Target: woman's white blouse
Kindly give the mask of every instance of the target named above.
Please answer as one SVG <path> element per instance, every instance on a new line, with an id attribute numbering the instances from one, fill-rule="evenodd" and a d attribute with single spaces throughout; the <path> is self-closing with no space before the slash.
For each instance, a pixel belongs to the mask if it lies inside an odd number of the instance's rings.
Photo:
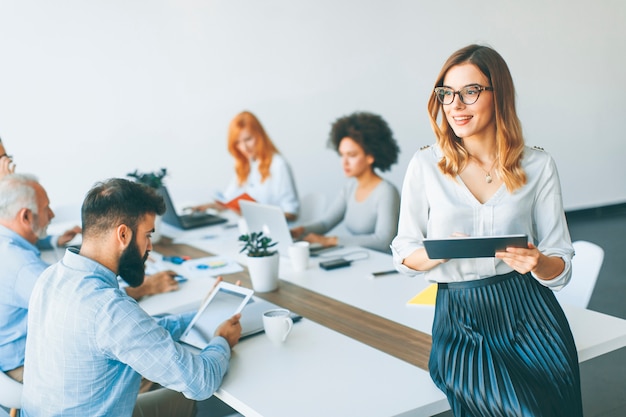
<path id="1" fill-rule="evenodd" d="M 412 275 L 420 273 L 403 265 L 402 261 L 416 250 L 423 247 L 423 238 L 446 238 L 456 232 L 471 236 L 491 236 L 515 234 L 527 234 L 530 240 L 544 255 L 561 257 L 565 263 L 564 271 L 557 277 L 551 280 L 542 280 L 535 277 L 541 284 L 556 289 L 562 288 L 571 278 L 571 259 L 574 253 L 563 209 L 561 190 L 557 169 L 553 159 L 543 150 L 526 147 L 522 163 L 528 182 L 521 188 L 509 194 L 504 183 L 489 200 L 482 204 L 472 195 L 459 176 L 454 180 L 440 171 L 437 164 L 442 157 L 441 149 L 435 145 L 418 151 L 411 160 L 406 173 L 402 190 L 398 234 L 391 244 L 395 267 L 401 272 Z M 511 272 L 512 268 L 497 258 L 476 258 L 472 259 L 452 259 L 425 272 L 425 279 L 435 282 L 469 281 Z"/>
<path id="2" fill-rule="evenodd" d="M 243 193 L 247 193 L 259 203 L 278 206 L 286 213 L 298 214 L 300 205 L 293 176 L 290 167 L 284 158 L 279 154 L 273 154 L 272 161 L 270 167 L 270 175 L 265 181 L 261 182 L 261 175 L 259 171 L 259 162 L 254 160 L 251 164 L 251 170 L 245 183 L 240 186 L 237 181 L 236 177 L 232 179 L 229 185 L 223 195 L 225 201 L 229 201 Z"/>

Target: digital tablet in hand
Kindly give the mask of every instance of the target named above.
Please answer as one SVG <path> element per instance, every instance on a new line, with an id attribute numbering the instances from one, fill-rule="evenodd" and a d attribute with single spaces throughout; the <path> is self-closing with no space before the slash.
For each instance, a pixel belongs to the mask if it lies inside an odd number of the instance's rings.
<path id="1" fill-rule="evenodd" d="M 182 335 L 180 341 L 200 349 L 204 349 L 213 337 L 216 330 L 224 321 L 241 312 L 252 296 L 253 290 L 224 282 L 220 282 L 203 303 L 198 311 Z"/>
<path id="2" fill-rule="evenodd" d="M 523 234 L 517 235 L 490 236 L 476 237 L 453 237 L 442 239 L 424 239 L 424 245 L 429 258 L 434 259 L 482 258 L 483 257 L 495 257 L 495 252 L 501 250 L 511 247 L 527 248 L 528 236 Z"/>

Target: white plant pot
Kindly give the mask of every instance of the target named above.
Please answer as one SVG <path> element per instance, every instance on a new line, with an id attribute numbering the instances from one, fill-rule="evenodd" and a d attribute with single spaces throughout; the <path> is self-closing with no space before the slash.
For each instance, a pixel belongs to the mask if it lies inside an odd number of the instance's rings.
<path id="1" fill-rule="evenodd" d="M 248 264 L 248 269 L 254 292 L 270 292 L 276 290 L 278 287 L 278 278 L 279 254 L 275 253 L 274 255 L 267 257 L 247 257 Z"/>

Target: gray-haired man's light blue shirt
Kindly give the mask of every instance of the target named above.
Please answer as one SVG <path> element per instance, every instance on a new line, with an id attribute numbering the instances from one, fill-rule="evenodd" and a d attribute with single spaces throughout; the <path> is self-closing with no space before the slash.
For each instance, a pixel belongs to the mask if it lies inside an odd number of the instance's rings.
<path id="1" fill-rule="evenodd" d="M 4 372 L 23 366 L 25 349 L 29 300 L 35 283 L 39 276 L 48 266 L 40 257 L 40 252 L 37 247 L 12 230 L 0 225 L 0 370 Z"/>

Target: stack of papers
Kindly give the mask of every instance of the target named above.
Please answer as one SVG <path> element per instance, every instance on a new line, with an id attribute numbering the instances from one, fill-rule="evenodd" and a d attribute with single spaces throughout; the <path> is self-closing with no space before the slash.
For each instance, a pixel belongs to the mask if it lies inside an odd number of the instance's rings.
<path id="1" fill-rule="evenodd" d="M 165 261 L 161 255 L 153 251 L 146 263 L 146 274 L 155 274 L 158 272 L 166 270 L 173 270 L 183 275 L 189 274 L 191 277 L 198 276 L 216 276 L 230 274 L 243 271 L 243 267 L 234 260 L 225 257 L 217 256 L 212 256 L 187 260 L 183 261 L 179 264 L 175 264 Z"/>
<path id="2" fill-rule="evenodd" d="M 197 272 L 202 272 L 212 276 L 216 276 L 230 274 L 243 271 L 243 267 L 235 261 L 230 259 L 218 256 L 209 256 L 211 257 L 206 257 L 189 260 L 183 263 L 183 266 L 190 272 L 196 273 Z"/>

